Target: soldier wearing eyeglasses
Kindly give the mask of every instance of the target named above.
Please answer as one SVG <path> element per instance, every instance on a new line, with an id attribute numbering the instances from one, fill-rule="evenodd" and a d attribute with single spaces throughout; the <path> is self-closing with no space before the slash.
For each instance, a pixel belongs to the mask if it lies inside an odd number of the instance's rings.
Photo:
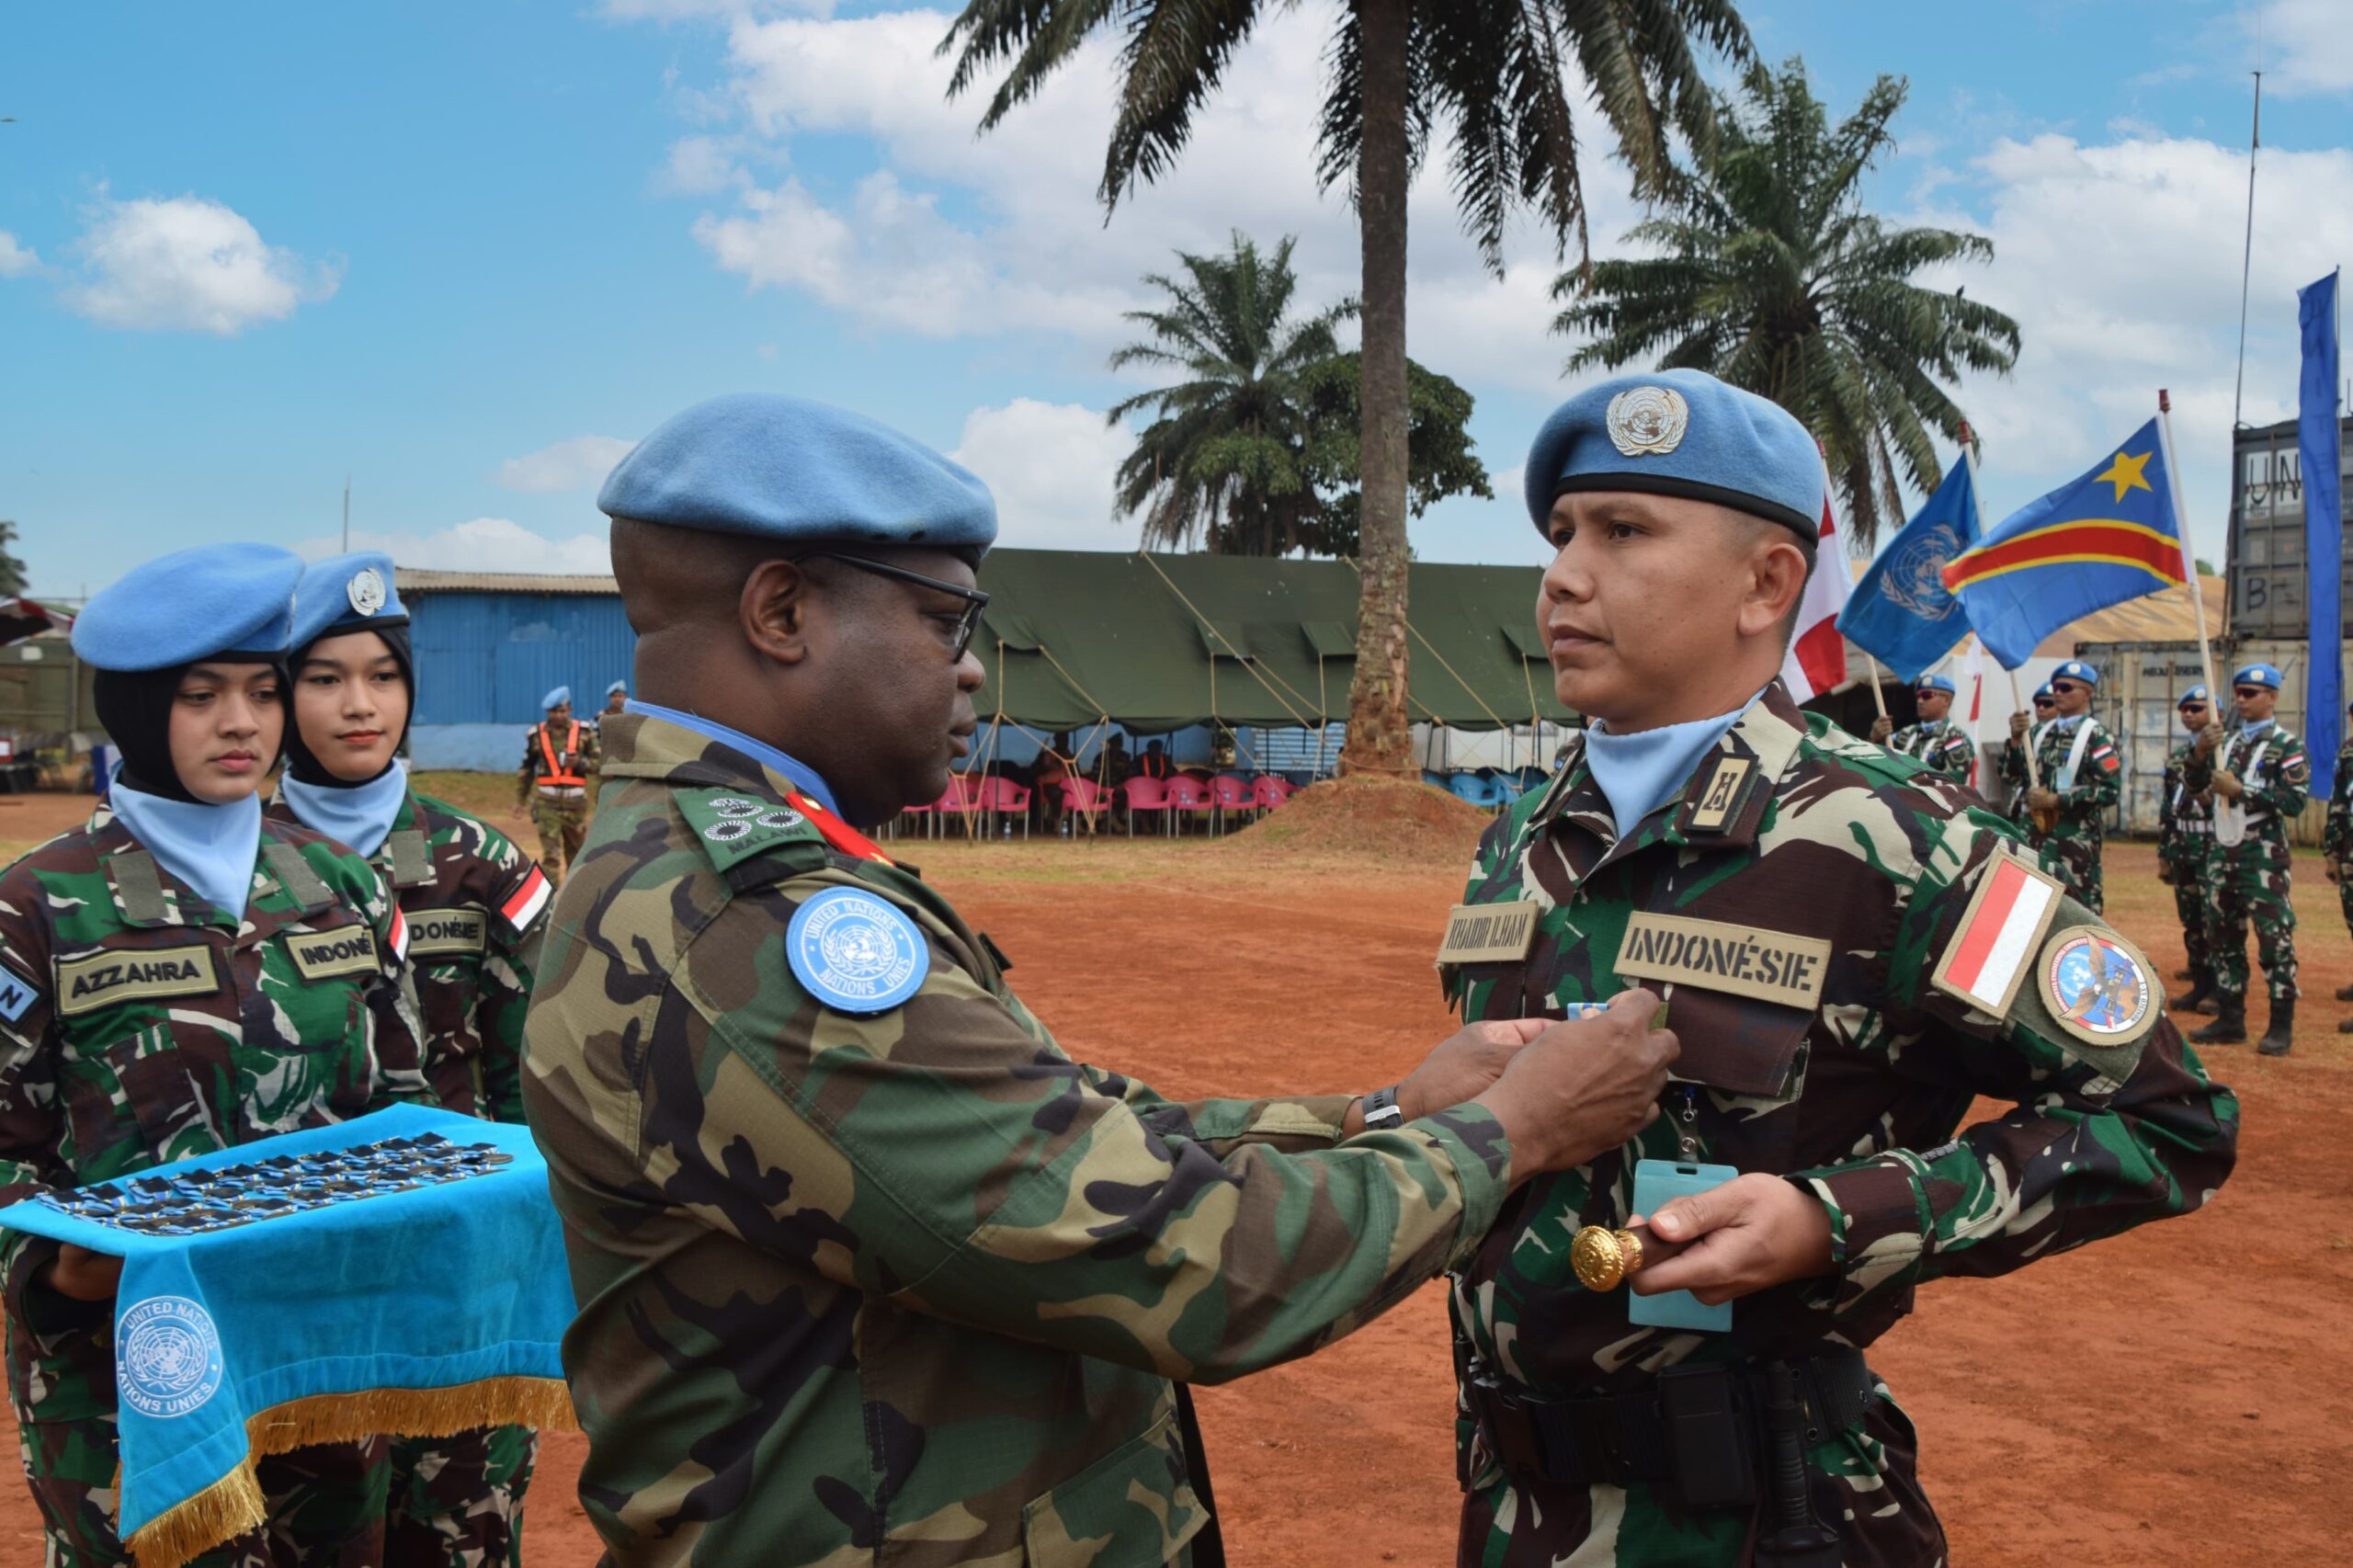
<path id="1" fill-rule="evenodd" d="M 2216 826 L 2210 937 L 2220 1012 L 2212 1023 L 2190 1038 L 2203 1043 L 2233 1043 L 2245 1040 L 2245 999 L 2251 975 L 2245 949 L 2251 925 L 2269 997 L 2269 1023 L 2257 1049 L 2262 1055 L 2284 1055 L 2290 1049 L 2298 993 L 2288 827 L 2308 802 L 2312 770 L 2302 738 L 2277 722 L 2275 712 L 2282 674 L 2267 663 L 2244 665 L 2233 676 L 2234 703 L 2240 724 L 2227 736 L 2219 723 L 2208 724 L 2185 768 L 2189 787 L 2211 799 Z"/>
<path id="2" fill-rule="evenodd" d="M 2036 767 L 2025 791 L 2030 843 L 2043 854 L 2078 899 L 2096 913 L 2105 910 L 2101 862 L 2106 817 L 2120 796 L 2122 758 L 2112 738 L 2088 709 L 2100 676 L 2097 669 L 2079 659 L 2062 663 L 2049 683 L 2055 715 L 2029 730 L 2025 713 L 2012 716 L 2012 745 L 2006 756 L 2006 772 L 2014 765 L 2018 781 L 2027 781 L 2022 747 L 2032 744 Z"/>
<path id="3" fill-rule="evenodd" d="M 2014 713 L 2010 721 L 2010 735 L 1999 756 L 1996 768 L 2004 789 L 2001 813 L 2013 823 L 2030 829 L 2031 822 L 2026 798 L 2030 783 L 2026 754 L 2029 747 L 2039 744 L 2041 730 L 2059 716 L 2055 697 L 2048 681 L 2032 692 L 2030 718 Z"/>
<path id="4" fill-rule="evenodd" d="M 2213 712 L 2208 687 L 2199 684 L 2184 694 L 2177 704 L 2182 726 L 2190 738 L 2168 755 L 2160 789 L 2159 880 L 2172 887 L 2183 932 L 2189 992 L 2168 1002 L 2182 1017 L 2216 1007 L 2211 936 L 2210 884 L 2214 865 L 2213 816 L 2211 796 L 2189 788 L 2187 772 Z"/>

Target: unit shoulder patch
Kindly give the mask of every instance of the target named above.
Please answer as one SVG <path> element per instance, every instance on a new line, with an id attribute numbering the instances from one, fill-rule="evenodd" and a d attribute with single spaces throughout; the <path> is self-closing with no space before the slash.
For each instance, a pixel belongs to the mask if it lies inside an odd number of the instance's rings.
<path id="1" fill-rule="evenodd" d="M 38 987 L 6 965 L 0 965 L 0 1019 L 12 1023 L 21 1020 L 25 1015 L 40 998 L 41 994 Z"/>
<path id="2" fill-rule="evenodd" d="M 2149 1034 L 2160 1014 L 2151 967 L 2136 948 L 2114 931 L 2101 926 L 2075 925 L 2054 933 L 2044 947 L 2038 967 L 2039 996 L 2061 1028 L 2089 1045 L 2112 1048 L 2133 1044 Z"/>
<path id="3" fill-rule="evenodd" d="M 753 857 L 785 846 L 804 843 L 820 847 L 825 841 L 817 827 L 803 813 L 779 802 L 736 791 L 715 790 L 679 792 L 675 798 L 678 810 L 719 869 L 724 870 Z"/>
<path id="4" fill-rule="evenodd" d="M 787 957 L 795 977 L 822 1007 L 855 1016 L 879 1014 L 901 1006 L 920 989 L 929 971 L 929 945 L 913 920 L 888 899 L 864 889 L 833 885 L 813 895 L 797 909 L 786 931 Z"/>

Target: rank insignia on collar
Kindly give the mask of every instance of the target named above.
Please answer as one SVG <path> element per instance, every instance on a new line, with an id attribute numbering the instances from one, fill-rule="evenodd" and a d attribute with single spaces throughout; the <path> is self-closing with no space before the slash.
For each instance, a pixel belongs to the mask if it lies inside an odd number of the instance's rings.
<path id="1" fill-rule="evenodd" d="M 1690 809 L 1687 832 L 1722 835 L 1739 820 L 1747 801 L 1747 784 L 1756 771 L 1756 763 L 1749 757 L 1720 756 L 1697 801 Z"/>
<path id="2" fill-rule="evenodd" d="M 2113 931 L 2097 926 L 2075 926 L 2055 933 L 2043 950 L 2040 966 L 2042 998 L 2058 1025 L 2086 1043 L 2097 1046 L 2128 1046 L 2148 1032 L 2157 1017 L 2150 968 L 2138 950 Z"/>

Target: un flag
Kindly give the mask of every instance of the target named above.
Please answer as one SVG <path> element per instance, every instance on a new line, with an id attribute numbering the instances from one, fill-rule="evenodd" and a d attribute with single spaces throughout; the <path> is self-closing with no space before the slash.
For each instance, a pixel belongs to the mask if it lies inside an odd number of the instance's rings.
<path id="1" fill-rule="evenodd" d="M 1960 604 L 1943 583 L 1942 569 L 1976 541 L 1978 512 L 1971 468 L 1965 454 L 1958 459 L 1929 499 L 1869 568 L 1838 619 L 1842 632 L 1906 680 L 1915 680 L 1951 650 L 1972 630 Z"/>

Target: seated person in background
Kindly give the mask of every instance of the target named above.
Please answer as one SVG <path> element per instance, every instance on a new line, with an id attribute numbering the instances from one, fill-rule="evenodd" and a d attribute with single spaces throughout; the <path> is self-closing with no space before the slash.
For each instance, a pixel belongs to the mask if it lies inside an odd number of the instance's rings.
<path id="1" fill-rule="evenodd" d="M 1043 831 L 1051 834 L 1058 831 L 1064 812 L 1066 801 L 1062 786 L 1072 774 L 1066 759 L 1069 753 L 1069 737 L 1067 732 L 1057 732 L 1051 738 L 1050 744 L 1041 751 L 1035 766 L 1035 798 L 1039 824 Z"/>
<path id="2" fill-rule="evenodd" d="M 1143 756 L 1139 761 L 1135 776 L 1164 781 L 1172 777 L 1175 769 L 1165 751 L 1164 743 L 1157 739 L 1148 743 Z"/>

